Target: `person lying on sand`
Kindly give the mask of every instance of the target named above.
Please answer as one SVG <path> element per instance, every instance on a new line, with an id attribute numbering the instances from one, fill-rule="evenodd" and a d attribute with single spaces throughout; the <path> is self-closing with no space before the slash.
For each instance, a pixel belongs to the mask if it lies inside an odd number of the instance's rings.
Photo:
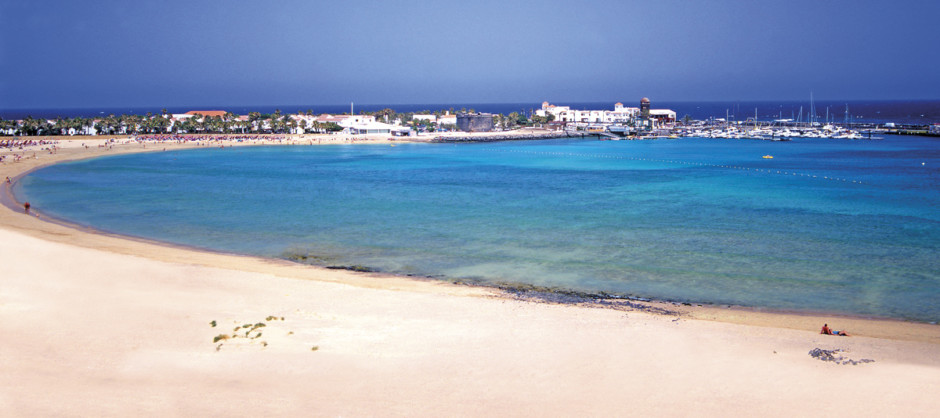
<path id="1" fill-rule="evenodd" d="M 822 326 L 821 334 L 829 335 L 848 336 L 848 334 L 843 331 L 835 331 L 831 330 L 828 326 L 828 324 L 824 324 L 823 328 Z"/>

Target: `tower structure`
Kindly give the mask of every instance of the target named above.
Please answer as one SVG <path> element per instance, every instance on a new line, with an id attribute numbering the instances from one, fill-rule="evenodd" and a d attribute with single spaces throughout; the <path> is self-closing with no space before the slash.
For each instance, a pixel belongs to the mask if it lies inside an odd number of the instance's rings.
<path id="1" fill-rule="evenodd" d="M 650 100 L 645 97 L 640 100 L 640 117 L 643 126 L 647 129 L 651 129 L 650 110 Z"/>

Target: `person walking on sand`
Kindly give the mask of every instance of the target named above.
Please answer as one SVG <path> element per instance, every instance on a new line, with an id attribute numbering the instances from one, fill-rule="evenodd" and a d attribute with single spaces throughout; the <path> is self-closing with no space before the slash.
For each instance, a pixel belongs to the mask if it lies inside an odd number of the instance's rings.
<path id="1" fill-rule="evenodd" d="M 24 203 L 25 214 L 26 213 L 28 214 L 30 212 L 30 208 L 31 206 L 29 202 L 28 201 Z"/>

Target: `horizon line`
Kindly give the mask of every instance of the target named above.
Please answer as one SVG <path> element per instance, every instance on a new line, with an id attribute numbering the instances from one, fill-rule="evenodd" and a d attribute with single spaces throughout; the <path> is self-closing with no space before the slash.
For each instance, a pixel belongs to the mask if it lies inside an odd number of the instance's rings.
<path id="1" fill-rule="evenodd" d="M 1 107 L 0 111 L 49 110 L 85 110 L 101 108 L 131 108 L 135 109 L 150 108 L 160 109 L 165 108 L 226 108 L 241 107 L 245 108 L 256 107 L 306 107 L 329 106 L 347 106 L 351 103 L 356 106 L 384 106 L 388 107 L 399 106 L 440 105 L 482 105 L 539 104 L 546 101 L 553 104 L 576 103 L 609 103 L 625 102 L 622 100 L 543 100 L 531 102 L 523 101 L 466 102 L 455 101 L 451 102 L 395 103 L 386 103 L 378 102 L 357 104 L 356 102 L 344 103 L 276 104 L 207 104 L 135 105 L 120 104 L 112 105 L 50 106 L 22 107 Z M 809 99 L 746 99 L 672 100 L 664 99 L 654 101 L 670 103 L 744 103 L 773 102 L 790 103 L 809 102 Z M 824 99 L 815 98 L 811 100 L 818 102 L 940 102 L 940 98 L 930 99 Z"/>

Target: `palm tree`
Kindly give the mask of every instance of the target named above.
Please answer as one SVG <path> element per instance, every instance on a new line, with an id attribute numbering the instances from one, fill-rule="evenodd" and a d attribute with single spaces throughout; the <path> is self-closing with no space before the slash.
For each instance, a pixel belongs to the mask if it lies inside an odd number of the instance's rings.
<path id="1" fill-rule="evenodd" d="M 107 135 L 110 135 L 113 128 L 113 121 L 114 115 L 110 114 L 104 117 L 99 120 L 99 124 L 101 125 L 101 132 Z"/>
<path id="2" fill-rule="evenodd" d="M 8 131 L 15 128 L 16 126 L 16 122 L 11 120 L 5 120 L 1 118 L 0 119 L 0 134 L 4 134 Z"/>
<path id="3" fill-rule="evenodd" d="M 138 115 L 128 115 L 122 114 L 120 117 L 120 122 L 123 128 L 123 133 L 126 134 L 137 133 L 142 120 L 142 117 Z"/>
<path id="4" fill-rule="evenodd" d="M 74 130 L 74 132 L 80 132 L 83 125 L 82 118 L 78 117 L 74 117 L 76 118 L 71 118 L 66 121 L 67 129 L 70 131 L 66 133 L 70 133 Z"/>
<path id="5" fill-rule="evenodd" d="M 157 123 L 156 126 L 159 130 L 159 132 L 164 134 L 168 132 L 169 125 L 172 123 L 168 115 L 164 115 L 157 119 Z"/>
<path id="6" fill-rule="evenodd" d="M 293 133 L 293 131 L 296 126 L 296 121 L 292 118 L 286 117 L 283 123 L 282 127 L 284 127 L 287 131 L 287 133 Z"/>
<path id="7" fill-rule="evenodd" d="M 33 135 L 40 135 L 42 131 L 45 124 L 45 123 L 42 119 L 36 118 L 30 120 L 31 124 L 30 125 L 30 131 L 31 131 Z"/>
<path id="8" fill-rule="evenodd" d="M 178 134 L 182 131 L 183 127 L 182 126 L 184 121 L 180 119 L 175 119 L 170 121 L 172 125 L 171 130 Z"/>
<path id="9" fill-rule="evenodd" d="M 280 109 L 276 109 L 272 117 L 271 123 L 272 133 L 277 132 L 283 125 L 282 126 L 281 115 L 281 111 Z"/>
<path id="10" fill-rule="evenodd" d="M 23 119 L 20 131 L 22 135 L 26 135 L 27 136 L 34 133 L 35 125 L 33 118 L 29 114 Z"/>
<path id="11" fill-rule="evenodd" d="M 205 126 L 206 118 L 204 115 L 198 113 L 191 118 L 190 118 L 192 125 L 194 131 L 201 131 L 205 130 Z"/>
<path id="12" fill-rule="evenodd" d="M 249 112 L 248 116 L 249 124 L 249 129 L 253 131 L 259 129 L 262 123 L 258 121 L 261 120 L 261 114 L 258 112 Z"/>
<path id="13" fill-rule="evenodd" d="M 65 120 L 64 120 L 60 117 L 56 117 L 53 127 L 57 134 L 62 135 L 63 131 L 67 130 L 67 125 Z"/>
<path id="14" fill-rule="evenodd" d="M 203 116 L 201 123 L 202 130 L 207 133 L 210 132 L 214 131 L 215 123 L 215 118 L 211 116 Z"/>
<path id="15" fill-rule="evenodd" d="M 222 116 L 216 116 L 212 118 L 213 127 L 213 131 L 220 133 L 224 133 L 225 129 L 225 125 L 226 123 Z"/>
<path id="16" fill-rule="evenodd" d="M 181 119 L 178 124 L 178 132 L 183 133 L 183 132 L 188 133 L 193 130 L 193 124 L 192 120 L 196 117 L 195 116 Z"/>
<path id="17" fill-rule="evenodd" d="M 37 119 L 38 123 L 37 128 L 37 135 L 45 135 L 49 133 L 49 132 L 53 130 L 53 125 L 49 123 L 47 119 L 43 118 L 41 119 Z"/>

